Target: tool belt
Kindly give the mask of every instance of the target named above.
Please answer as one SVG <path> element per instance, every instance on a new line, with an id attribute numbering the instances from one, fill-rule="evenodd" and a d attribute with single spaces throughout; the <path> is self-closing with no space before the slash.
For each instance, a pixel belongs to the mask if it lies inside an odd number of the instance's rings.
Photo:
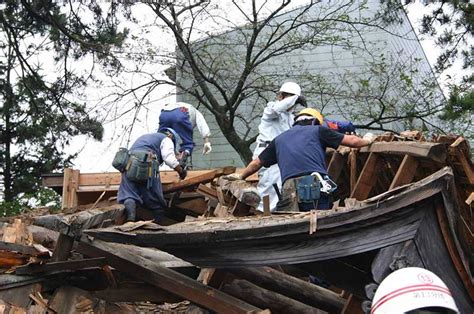
<path id="1" fill-rule="evenodd" d="M 337 186 L 328 176 L 324 176 L 324 178 L 318 173 L 311 173 L 313 174 L 287 179 L 282 186 L 281 197 L 277 205 L 276 211 L 299 211 L 299 204 L 309 204 L 313 203 L 316 206 L 320 198 L 322 193 L 329 194 L 335 190 Z"/>
<path id="2" fill-rule="evenodd" d="M 112 166 L 119 171 L 122 172 L 126 171 L 129 160 L 129 152 L 127 148 L 121 147 L 116 153 L 112 162 Z"/>
<path id="3" fill-rule="evenodd" d="M 158 162 L 156 159 L 156 155 L 151 152 L 137 150 L 129 153 L 129 161 L 126 170 L 126 175 L 128 179 L 134 182 L 140 183 L 147 182 L 147 188 L 151 187 L 153 180 L 156 176 L 158 172 L 159 166 Z"/>

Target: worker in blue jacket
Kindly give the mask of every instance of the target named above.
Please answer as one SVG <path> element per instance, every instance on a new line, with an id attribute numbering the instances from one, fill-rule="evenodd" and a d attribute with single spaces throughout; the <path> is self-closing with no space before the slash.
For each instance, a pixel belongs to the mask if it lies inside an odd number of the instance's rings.
<path id="1" fill-rule="evenodd" d="M 124 204 L 127 216 L 127 221 L 135 221 L 137 204 L 152 211 L 155 217 L 155 222 L 159 222 L 163 216 L 166 205 L 159 173 L 159 165 L 164 163 L 173 169 L 178 172 L 180 179 L 184 179 L 187 174 L 186 170 L 181 167 L 176 157 L 175 151 L 178 141 L 178 135 L 172 128 L 162 128 L 160 132 L 156 133 L 142 135 L 136 140 L 129 150 L 129 164 L 126 171 L 122 172 L 121 181 L 117 200 L 120 204 Z"/>
<path id="2" fill-rule="evenodd" d="M 279 166 L 281 179 L 283 183 L 280 200 L 276 210 L 289 211 L 305 211 L 313 209 L 328 209 L 332 208 L 329 195 L 334 189 L 334 184 L 328 176 L 325 159 L 326 146 L 337 149 L 339 145 L 357 148 L 369 145 L 375 140 L 375 135 L 368 133 L 362 138 L 355 135 L 346 135 L 320 125 L 319 112 L 311 108 L 305 108 L 295 118 L 295 122 L 292 128 L 279 135 L 267 146 L 264 151 L 246 167 L 241 174 L 233 174 L 226 177 L 231 180 L 244 179 L 256 172 L 263 167 L 269 167 L 275 164 Z"/>

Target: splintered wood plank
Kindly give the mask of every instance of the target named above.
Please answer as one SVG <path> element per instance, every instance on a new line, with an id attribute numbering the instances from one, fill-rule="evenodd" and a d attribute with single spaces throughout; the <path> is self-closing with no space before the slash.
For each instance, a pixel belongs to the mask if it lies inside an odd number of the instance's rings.
<path id="1" fill-rule="evenodd" d="M 351 198 L 354 198 L 358 200 L 363 200 L 367 199 L 372 189 L 375 185 L 377 181 L 378 171 L 381 166 L 381 161 L 379 156 L 374 153 L 370 153 L 368 158 L 363 168 L 355 186 L 353 192 L 352 190 Z"/>
<path id="2" fill-rule="evenodd" d="M 220 291 L 205 285 L 184 275 L 167 268 L 159 266 L 154 262 L 130 253 L 128 250 L 119 250 L 115 247 L 111 247 L 108 243 L 96 240 L 92 241 L 83 238 L 78 249 L 82 253 L 89 256 L 102 256 L 106 257 L 109 264 L 119 270 L 124 271 L 135 277 L 186 299 L 199 305 L 217 312 L 228 313 L 247 313 L 260 310 L 258 308 L 226 294 Z"/>
<path id="3" fill-rule="evenodd" d="M 257 188 L 250 183 L 244 180 L 240 180 L 230 181 L 223 177 L 219 177 L 218 184 L 222 191 L 229 192 L 236 199 L 244 204 L 254 207 L 258 206 L 260 202 L 260 196 L 258 192 Z"/>
<path id="4" fill-rule="evenodd" d="M 416 157 L 421 157 L 430 159 L 440 163 L 445 163 L 447 156 L 447 150 L 445 145 L 440 143 L 422 142 L 399 142 L 377 142 L 373 143 L 369 146 L 364 147 L 360 148 L 360 152 L 371 153 L 376 153 L 410 155 Z"/>
<path id="5" fill-rule="evenodd" d="M 31 237 L 29 233 L 26 228 L 26 225 L 19 219 L 15 219 L 13 224 L 6 224 L 3 229 L 2 241 L 10 243 L 23 244 L 27 244 L 31 243 Z"/>
<path id="6" fill-rule="evenodd" d="M 82 234 L 82 230 L 98 227 L 107 221 L 116 221 L 122 218 L 124 214 L 124 207 L 120 203 L 107 207 L 82 211 L 68 215 L 62 215 L 58 214 L 54 215 L 47 215 L 36 217 L 34 221 L 35 225 L 41 226 L 51 230 L 57 231 L 68 236 L 78 236 Z"/>
<path id="7" fill-rule="evenodd" d="M 414 157 L 409 155 L 405 155 L 389 188 L 390 191 L 396 187 L 404 185 L 412 182 L 417 170 L 419 165 L 419 161 Z"/>

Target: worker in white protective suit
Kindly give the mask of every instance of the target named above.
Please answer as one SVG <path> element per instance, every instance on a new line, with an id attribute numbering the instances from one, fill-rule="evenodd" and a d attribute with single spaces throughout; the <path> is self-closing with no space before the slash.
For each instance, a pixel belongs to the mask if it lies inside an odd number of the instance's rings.
<path id="1" fill-rule="evenodd" d="M 306 99 L 301 94 L 301 89 L 299 85 L 293 82 L 286 82 L 281 87 L 277 95 L 276 101 L 269 102 L 264 109 L 259 128 L 259 134 L 256 140 L 256 147 L 253 154 L 253 159 L 257 158 L 261 153 L 275 137 L 288 130 L 292 127 L 294 120 L 293 112 L 298 103 L 307 108 Z M 270 203 L 270 210 L 274 211 L 278 202 L 278 196 L 272 184 L 277 184 L 279 190 L 282 187 L 279 166 L 276 164 L 268 168 L 261 168 L 258 173 L 259 182 L 257 187 L 260 195 L 262 196 L 262 200 L 258 206 L 258 210 L 263 211 L 263 196 L 269 195 Z"/>
<path id="2" fill-rule="evenodd" d="M 165 128 L 171 128 L 177 132 L 181 139 L 178 158 L 182 167 L 187 167 L 188 158 L 192 153 L 195 146 L 193 139 L 193 131 L 196 126 L 204 141 L 202 154 L 204 155 L 209 154 L 212 150 L 211 144 L 209 140 L 211 133 L 208 125 L 204 117 L 195 107 L 190 104 L 182 102 L 177 102 L 175 103 L 168 103 L 159 108 L 158 116 L 159 120 L 158 127 L 158 131 L 159 131 Z"/>

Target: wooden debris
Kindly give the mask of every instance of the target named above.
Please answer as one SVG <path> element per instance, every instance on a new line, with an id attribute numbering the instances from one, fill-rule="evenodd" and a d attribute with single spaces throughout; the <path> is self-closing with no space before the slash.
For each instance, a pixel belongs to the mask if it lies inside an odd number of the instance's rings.
<path id="1" fill-rule="evenodd" d="M 261 308 L 269 309 L 273 313 L 279 313 L 283 314 L 292 313 L 309 313 L 322 314 L 327 312 L 325 312 L 283 295 L 260 287 L 245 280 L 236 280 L 231 283 L 223 286 L 222 291 L 234 296 L 242 299 Z"/>
<path id="2" fill-rule="evenodd" d="M 112 248 L 106 243 L 99 241 L 87 241 L 83 239 L 80 244 L 82 252 L 87 255 L 94 255 L 98 254 L 106 257 L 109 263 L 120 270 L 128 272 L 137 278 L 189 300 L 197 304 L 212 310 L 220 312 L 235 313 L 247 313 L 259 309 L 233 297 L 227 295 L 219 291 L 199 283 L 185 276 L 175 272 L 167 268 L 151 263 L 145 259 L 135 255 L 131 254 L 127 250 L 118 251 Z"/>
<path id="3" fill-rule="evenodd" d="M 259 268 L 230 268 L 225 270 L 239 277 L 255 284 L 261 287 L 281 294 L 317 308 L 333 313 L 340 312 L 345 304 L 345 300 L 335 293 L 329 290 L 294 277 L 269 267 L 263 267 Z"/>

